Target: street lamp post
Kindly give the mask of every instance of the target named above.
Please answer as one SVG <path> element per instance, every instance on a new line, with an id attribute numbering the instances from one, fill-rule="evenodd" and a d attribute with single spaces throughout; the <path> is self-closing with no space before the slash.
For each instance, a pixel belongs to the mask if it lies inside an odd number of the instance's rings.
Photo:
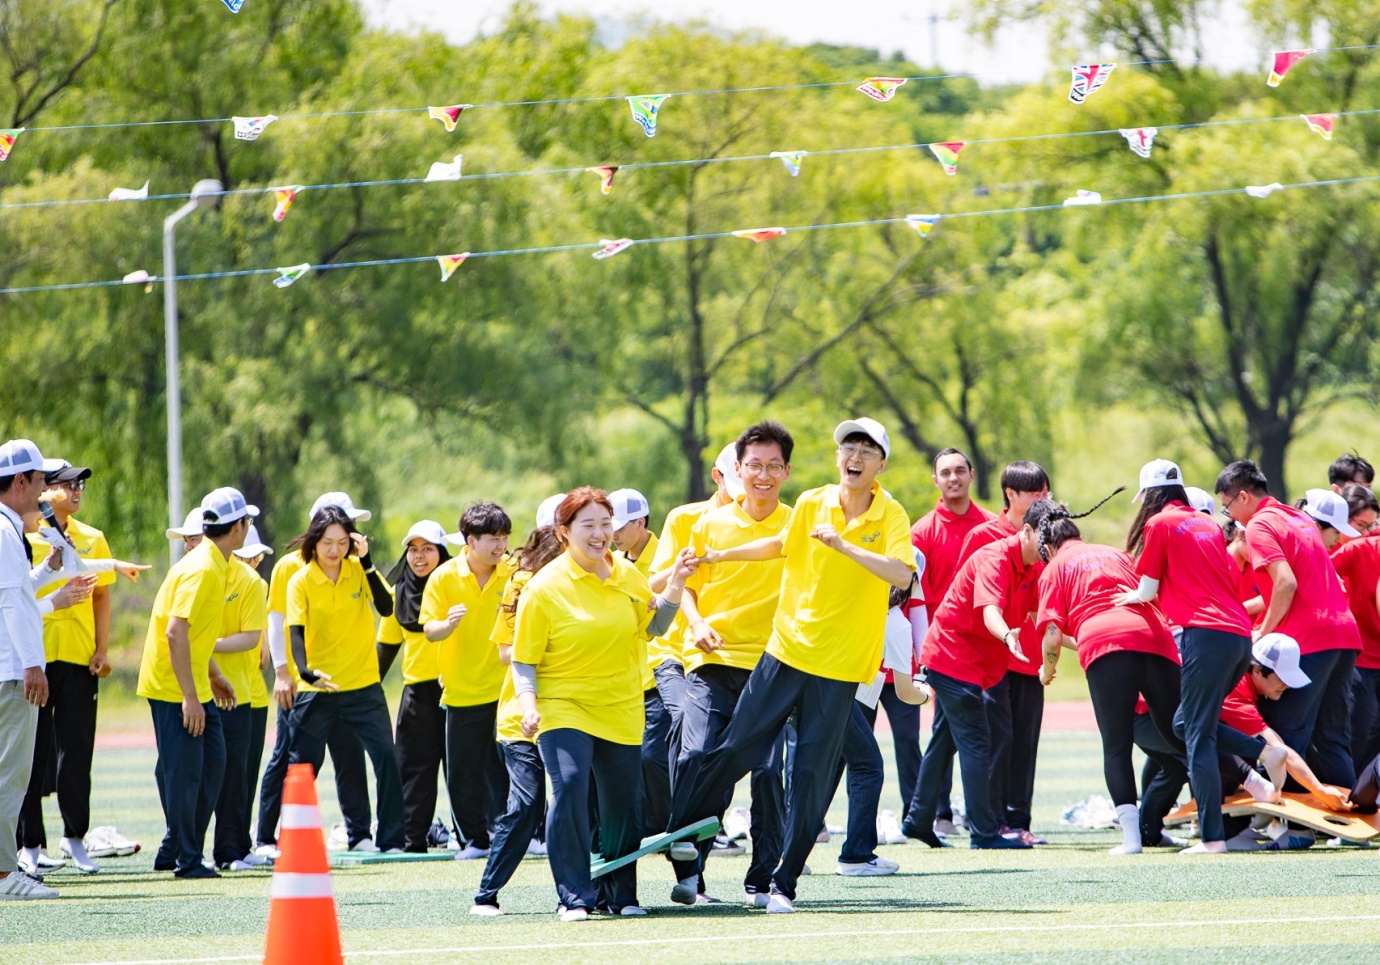
<path id="1" fill-rule="evenodd" d="M 174 233 L 176 224 L 197 209 L 216 205 L 224 190 L 220 180 L 206 179 L 197 182 L 191 191 L 190 200 L 164 221 L 163 237 L 164 269 L 163 273 L 166 363 L 166 389 L 168 492 L 170 525 L 177 528 L 183 521 L 181 410 L 179 370 L 178 315 L 177 309 Z M 170 563 L 179 559 L 182 543 L 173 540 L 170 544 Z"/>

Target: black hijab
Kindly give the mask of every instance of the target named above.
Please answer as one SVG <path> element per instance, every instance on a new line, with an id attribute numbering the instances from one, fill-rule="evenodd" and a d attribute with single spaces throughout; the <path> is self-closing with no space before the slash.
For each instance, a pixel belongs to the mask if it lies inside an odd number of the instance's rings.
<path id="1" fill-rule="evenodd" d="M 407 562 L 407 549 L 387 577 L 394 588 L 394 617 L 403 629 L 413 632 L 422 632 L 422 626 L 419 620 L 421 606 L 426 585 L 433 570 L 424 577 L 418 577 Z M 439 557 L 438 567 L 448 561 L 451 557 L 446 545 L 432 544 L 437 546 Z"/>

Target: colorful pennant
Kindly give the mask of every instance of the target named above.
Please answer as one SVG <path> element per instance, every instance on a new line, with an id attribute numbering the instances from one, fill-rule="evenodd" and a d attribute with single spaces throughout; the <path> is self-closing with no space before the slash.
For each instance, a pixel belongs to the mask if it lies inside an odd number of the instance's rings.
<path id="1" fill-rule="evenodd" d="M 1282 186 L 1278 181 L 1267 185 L 1247 185 L 1244 190 L 1250 197 L 1260 199 L 1266 198 L 1275 191 L 1282 190 Z"/>
<path id="2" fill-rule="evenodd" d="M 1325 140 L 1330 141 L 1333 137 L 1337 116 L 1334 112 L 1325 114 L 1304 114 L 1300 115 L 1314 132 L 1318 134 Z"/>
<path id="3" fill-rule="evenodd" d="M 235 133 L 235 138 L 239 140 L 256 141 L 270 124 L 278 119 L 274 114 L 260 117 L 244 117 L 236 116 L 232 117 Z"/>
<path id="4" fill-rule="evenodd" d="M 124 201 L 147 200 L 149 187 L 150 182 L 146 180 L 142 188 L 138 189 L 114 188 L 110 193 L 108 197 L 108 201 Z"/>
<path id="5" fill-rule="evenodd" d="M 959 155 L 965 146 L 967 142 L 941 142 L 928 145 L 932 152 L 941 164 L 946 174 L 952 176 L 956 175 Z"/>
<path id="6" fill-rule="evenodd" d="M 1152 146 L 1158 132 L 1158 128 L 1150 127 L 1148 128 L 1123 129 L 1119 131 L 1127 141 L 1130 148 L 1137 156 L 1147 159 L 1151 157 Z"/>
<path id="7" fill-rule="evenodd" d="M 463 264 L 470 254 L 468 251 L 460 254 L 435 256 L 441 270 L 441 282 L 445 283 L 458 268 Z"/>
<path id="8" fill-rule="evenodd" d="M 603 195 L 607 195 L 611 194 L 615 176 L 619 169 L 617 165 L 603 166 L 591 167 L 586 169 L 589 173 L 594 173 L 601 178 L 600 190 Z"/>
<path id="9" fill-rule="evenodd" d="M 623 251 L 635 244 L 632 239 L 624 238 L 616 240 L 601 239 L 601 244 L 603 247 L 593 253 L 593 259 L 600 260 L 606 259 Z"/>
<path id="10" fill-rule="evenodd" d="M 877 102 L 889 102 L 894 96 L 896 91 L 907 82 L 907 78 L 877 77 L 869 77 L 863 84 L 855 89 Z"/>
<path id="11" fill-rule="evenodd" d="M 305 189 L 300 185 L 293 185 L 274 189 L 275 205 L 272 215 L 273 221 L 281 223 L 285 218 L 293 203 L 298 192 Z"/>
<path id="12" fill-rule="evenodd" d="M 225 6 L 229 9 L 232 14 L 238 14 L 245 0 L 223 0 Z"/>
<path id="13" fill-rule="evenodd" d="M 23 133 L 26 128 L 19 128 L 17 129 L 0 129 L 0 161 L 6 160 L 9 156 L 13 148 L 19 134 Z"/>
<path id="14" fill-rule="evenodd" d="M 935 214 L 924 215 L 914 214 L 906 216 L 905 221 L 911 227 L 923 238 L 927 238 L 934 227 L 941 219 L 943 215 Z"/>
<path id="15" fill-rule="evenodd" d="M 280 267 L 276 269 L 280 276 L 273 280 L 274 287 L 285 288 L 290 286 L 312 269 L 312 265 L 305 263 L 299 265 L 287 267 Z"/>
<path id="16" fill-rule="evenodd" d="M 1075 196 L 1063 200 L 1063 206 L 1067 207 L 1076 206 L 1085 206 L 1100 205 L 1103 199 L 1100 193 L 1083 189 L 1077 189 Z"/>
<path id="17" fill-rule="evenodd" d="M 1075 104 L 1081 104 L 1103 86 L 1116 66 L 1115 62 L 1110 64 L 1094 64 L 1071 67 L 1072 77 L 1068 99 Z"/>
<path id="18" fill-rule="evenodd" d="M 803 151 L 791 151 L 785 152 L 775 151 L 770 153 L 770 158 L 780 159 L 793 178 L 799 176 L 803 160 L 809 152 Z"/>
<path id="19" fill-rule="evenodd" d="M 1309 49 L 1302 49 L 1273 52 L 1273 64 L 1267 82 L 1267 87 L 1279 87 L 1291 68 L 1308 55 L 1316 51 L 1310 47 Z"/>
<path id="20" fill-rule="evenodd" d="M 634 120 L 642 129 L 647 137 L 654 137 L 656 133 L 659 108 L 669 94 L 643 95 L 631 96 L 627 98 Z"/>
<path id="21" fill-rule="evenodd" d="M 443 123 L 446 132 L 453 132 L 463 111 L 473 106 L 468 104 L 446 106 L 428 106 L 428 119 L 437 119 Z"/>
<path id="22" fill-rule="evenodd" d="M 783 236 L 787 233 L 785 227 L 767 227 L 769 228 L 749 229 L 739 230 L 731 232 L 732 236 L 750 239 L 755 243 L 759 243 Z"/>
<path id="23" fill-rule="evenodd" d="M 457 181 L 461 179 L 461 172 L 463 155 L 457 154 L 451 163 L 435 162 L 431 165 L 427 174 L 424 178 L 424 182 Z"/>

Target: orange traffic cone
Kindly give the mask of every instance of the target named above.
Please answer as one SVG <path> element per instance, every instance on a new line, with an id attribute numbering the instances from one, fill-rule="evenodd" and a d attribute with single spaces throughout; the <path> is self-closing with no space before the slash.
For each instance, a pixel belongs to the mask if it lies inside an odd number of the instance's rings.
<path id="1" fill-rule="evenodd" d="M 330 876 L 311 764 L 290 764 L 284 784 L 279 841 L 280 856 L 274 866 L 264 965 L 341 965 L 343 960 Z"/>

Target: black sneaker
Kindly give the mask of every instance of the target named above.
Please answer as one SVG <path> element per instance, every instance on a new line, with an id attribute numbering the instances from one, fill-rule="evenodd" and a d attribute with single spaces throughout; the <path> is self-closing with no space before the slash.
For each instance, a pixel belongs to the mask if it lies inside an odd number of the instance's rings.
<path id="1" fill-rule="evenodd" d="M 174 871 L 175 877 L 186 880 L 209 879 L 217 879 L 221 877 L 219 873 L 211 868 L 207 868 L 204 864 L 199 863 L 183 871 Z"/>
<path id="2" fill-rule="evenodd" d="M 1031 844 L 1019 839 L 1008 839 L 997 835 L 995 839 L 985 840 L 975 839 L 970 840 L 970 849 L 999 850 L 1028 850 L 1032 848 Z"/>
<path id="3" fill-rule="evenodd" d="M 930 847 L 935 849 L 952 847 L 937 835 L 931 827 L 921 827 L 904 820 L 899 827 L 906 837 L 918 840 Z"/>

